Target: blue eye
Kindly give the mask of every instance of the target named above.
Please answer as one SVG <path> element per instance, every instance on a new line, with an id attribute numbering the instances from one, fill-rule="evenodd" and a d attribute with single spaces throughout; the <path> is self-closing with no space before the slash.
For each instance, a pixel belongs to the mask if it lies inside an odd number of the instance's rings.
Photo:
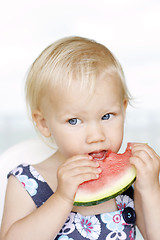
<path id="1" fill-rule="evenodd" d="M 76 125 L 80 123 L 82 121 L 76 118 L 74 118 L 69 120 L 68 119 L 69 124 L 74 125 Z"/>
<path id="2" fill-rule="evenodd" d="M 102 120 L 109 120 L 111 118 L 111 114 L 107 113 L 109 114 L 105 114 L 102 118 Z"/>

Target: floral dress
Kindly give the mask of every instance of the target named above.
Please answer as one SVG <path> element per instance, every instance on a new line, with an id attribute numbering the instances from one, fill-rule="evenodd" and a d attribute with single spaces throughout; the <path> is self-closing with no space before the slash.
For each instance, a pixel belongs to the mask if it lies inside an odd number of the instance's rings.
<path id="1" fill-rule="evenodd" d="M 136 217 L 134 209 L 133 194 L 133 188 L 131 187 L 126 191 L 120 195 L 115 198 L 118 210 L 113 212 L 106 213 L 88 216 L 84 216 L 79 213 L 75 212 L 71 212 L 68 217 L 64 225 L 59 233 L 55 239 L 58 240 L 81 240 L 85 239 L 94 240 L 135 240 L 135 225 Z M 47 199 L 54 193 L 42 176 L 30 165 L 26 164 L 21 164 L 9 173 L 8 176 L 13 175 L 21 182 L 28 193 L 34 202 L 37 208 L 44 204 Z"/>

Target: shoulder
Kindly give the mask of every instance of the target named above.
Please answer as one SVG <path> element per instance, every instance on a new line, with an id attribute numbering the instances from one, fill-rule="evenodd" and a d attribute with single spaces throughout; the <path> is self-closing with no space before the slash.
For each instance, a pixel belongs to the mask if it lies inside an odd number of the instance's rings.
<path id="1" fill-rule="evenodd" d="M 6 197 L 5 199 L 7 202 L 8 203 L 7 206 L 11 205 L 12 209 L 15 203 L 17 206 L 21 205 L 21 207 L 22 209 L 24 204 L 26 206 L 30 205 L 32 209 L 35 209 L 36 207 L 35 205 L 29 196 L 26 192 L 23 185 L 17 180 L 18 179 L 11 175 L 10 174 L 10 178 L 9 176 L 6 192 Z"/>
<path id="2" fill-rule="evenodd" d="M 5 199 L 3 216 L 2 223 L 4 227 L 4 228 L 8 229 L 13 223 L 22 218 L 26 216 L 32 212 L 36 209 L 36 206 L 30 197 L 24 189 L 24 187 L 20 183 L 14 176 L 10 176 L 8 180 L 7 186 Z"/>
<path id="3" fill-rule="evenodd" d="M 8 182 L 6 192 L 6 200 L 9 206 L 10 204 L 13 209 L 13 205 L 16 204 L 19 206 L 19 203 L 22 207 L 23 203 L 26 207 L 28 206 L 35 210 L 36 206 L 30 197 L 26 190 L 26 186 L 30 178 L 31 174 L 30 168 L 31 166 L 27 164 L 21 164 L 16 167 L 11 171 L 7 174 Z M 10 203 L 11 200 L 11 204 Z"/>
<path id="4" fill-rule="evenodd" d="M 53 193 L 53 191 L 49 184 L 47 180 L 49 179 L 47 173 L 46 176 L 47 179 L 44 178 L 44 176 L 45 170 L 42 168 L 42 171 L 38 171 L 36 170 L 38 169 L 41 170 L 41 168 L 36 166 L 36 165 L 34 166 L 26 164 L 21 164 L 11 171 L 8 175 L 9 179 L 10 179 L 11 176 L 14 176 L 21 184 L 21 185 L 27 194 L 27 198 L 29 195 L 31 200 L 35 203 L 36 207 L 40 207 Z M 46 172 L 48 173 L 47 169 Z M 37 169 L 36 169 L 35 167 L 37 167 Z M 42 166 L 44 165 L 43 163 Z"/>
<path id="5" fill-rule="evenodd" d="M 35 165 L 33 165 L 34 169 L 44 178 L 47 183 L 51 188 L 53 191 L 54 192 L 57 187 L 57 171 L 60 165 L 58 161 L 57 162 L 55 158 L 54 160 L 54 156 L 53 156 L 49 158 L 44 161 L 39 163 Z"/>
<path id="6" fill-rule="evenodd" d="M 27 192 L 24 187 L 15 175 L 18 174 L 23 171 L 21 165 L 19 165 L 19 166 L 12 170 L 8 175 L 8 181 L 6 191 L 4 206 L 2 222 L 2 226 L 3 232 L 7 232 L 7 231 L 12 224 L 20 219 L 21 219 L 28 215 L 36 209 L 36 206 L 32 199 Z"/>

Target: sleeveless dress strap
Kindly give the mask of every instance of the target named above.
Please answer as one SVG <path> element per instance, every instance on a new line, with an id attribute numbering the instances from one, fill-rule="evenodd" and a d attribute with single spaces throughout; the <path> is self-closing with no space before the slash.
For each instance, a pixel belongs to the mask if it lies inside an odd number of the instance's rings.
<path id="1" fill-rule="evenodd" d="M 44 179 L 31 165 L 25 164 L 21 164 L 11 171 L 7 176 L 7 178 L 12 175 L 16 177 L 19 180 L 26 190 L 31 197 L 37 207 L 39 207 L 44 204 L 44 203 L 53 193 L 52 189 L 50 187 Z"/>

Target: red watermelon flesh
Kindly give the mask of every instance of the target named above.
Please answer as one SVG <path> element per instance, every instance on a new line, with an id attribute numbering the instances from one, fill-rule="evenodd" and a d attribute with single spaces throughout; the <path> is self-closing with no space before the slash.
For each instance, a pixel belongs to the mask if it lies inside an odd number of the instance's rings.
<path id="1" fill-rule="evenodd" d="M 117 154 L 111 151 L 108 151 L 107 154 L 104 152 L 99 153 L 99 155 L 95 154 L 95 159 L 94 157 L 94 153 L 92 156 L 95 161 L 97 161 L 97 159 L 104 159 L 98 161 L 101 169 L 102 171 L 100 174 L 98 179 L 85 182 L 80 185 L 79 185 L 75 198 L 74 206 L 86 206 L 95 205 L 103 202 L 113 198 L 115 197 L 124 191 L 131 186 L 134 181 L 136 177 L 136 171 L 134 167 L 130 164 L 129 159 L 131 156 L 131 143 L 128 143 L 126 150 L 123 154 Z"/>

